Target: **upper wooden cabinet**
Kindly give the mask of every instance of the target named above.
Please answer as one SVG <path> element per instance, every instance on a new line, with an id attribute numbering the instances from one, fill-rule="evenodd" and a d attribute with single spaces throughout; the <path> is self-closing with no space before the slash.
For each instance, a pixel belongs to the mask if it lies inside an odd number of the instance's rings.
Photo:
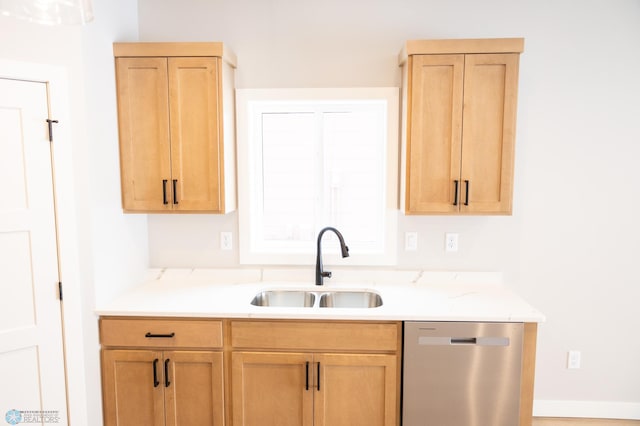
<path id="1" fill-rule="evenodd" d="M 125 212 L 201 212 L 224 213 L 234 210 L 236 202 L 235 175 L 234 75 L 235 57 L 219 43 L 114 43 L 120 148 L 122 203 Z"/>
<path id="2" fill-rule="evenodd" d="M 512 214 L 513 174 L 519 55 L 523 51 L 524 39 L 513 39 L 441 40 L 408 41 L 400 56 L 400 63 L 403 67 L 403 110 L 406 121 L 403 127 L 403 201 L 405 214 Z"/>

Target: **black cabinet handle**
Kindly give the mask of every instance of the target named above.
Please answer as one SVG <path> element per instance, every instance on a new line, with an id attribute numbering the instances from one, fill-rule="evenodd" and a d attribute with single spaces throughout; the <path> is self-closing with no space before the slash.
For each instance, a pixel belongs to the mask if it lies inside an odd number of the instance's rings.
<path id="1" fill-rule="evenodd" d="M 167 190 L 166 186 L 167 182 L 167 179 L 163 179 L 162 181 L 163 191 L 163 203 L 164 205 L 168 204 L 167 197 Z"/>
<path id="2" fill-rule="evenodd" d="M 320 362 L 318 362 L 317 365 L 317 391 L 320 391 L 320 381 L 321 383 L 320 374 Z"/>
<path id="3" fill-rule="evenodd" d="M 168 364 L 169 366 L 170 359 L 166 359 L 164 363 L 164 369 L 165 383 L 165 387 L 169 387 L 170 383 L 169 378 Z"/>
<path id="4" fill-rule="evenodd" d="M 307 360 L 305 370 L 305 390 L 309 390 L 309 363 Z"/>
<path id="5" fill-rule="evenodd" d="M 465 191 L 465 200 L 464 205 L 467 206 L 469 205 L 469 189 L 470 183 L 469 185 L 469 180 L 464 180 L 466 188 Z"/>
<path id="6" fill-rule="evenodd" d="M 173 197 L 173 204 L 178 204 L 177 195 L 177 179 L 173 179 L 172 181 Z"/>
<path id="7" fill-rule="evenodd" d="M 458 205 L 458 198 L 459 186 L 459 182 L 458 180 L 454 180 L 454 198 L 453 205 L 456 206 Z"/>
<path id="8" fill-rule="evenodd" d="M 158 386 L 160 382 L 158 381 L 157 372 L 157 364 L 159 360 L 159 359 L 155 358 L 153 362 L 153 381 L 154 387 L 156 387 Z"/>
<path id="9" fill-rule="evenodd" d="M 172 332 L 168 334 L 152 334 L 151 332 L 147 332 L 145 335 L 146 338 L 171 338 L 175 337 L 175 332 Z"/>

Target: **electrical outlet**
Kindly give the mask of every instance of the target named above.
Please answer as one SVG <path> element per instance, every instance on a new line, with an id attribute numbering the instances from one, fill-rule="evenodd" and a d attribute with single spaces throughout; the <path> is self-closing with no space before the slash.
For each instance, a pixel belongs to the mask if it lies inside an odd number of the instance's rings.
<path id="1" fill-rule="evenodd" d="M 416 251 L 417 249 L 417 244 L 418 236 L 417 232 L 406 232 L 405 235 L 405 251 Z"/>
<path id="2" fill-rule="evenodd" d="M 567 361 L 567 368 L 570 369 L 579 369 L 581 364 L 581 351 L 571 350 L 569 352 L 568 350 Z"/>
<path id="3" fill-rule="evenodd" d="M 445 251 L 448 252 L 457 252 L 458 250 L 458 233 L 446 233 L 445 236 Z"/>
<path id="4" fill-rule="evenodd" d="M 232 233 L 230 232 L 221 232 L 220 235 L 220 249 L 223 250 L 232 250 L 233 245 L 232 238 Z"/>

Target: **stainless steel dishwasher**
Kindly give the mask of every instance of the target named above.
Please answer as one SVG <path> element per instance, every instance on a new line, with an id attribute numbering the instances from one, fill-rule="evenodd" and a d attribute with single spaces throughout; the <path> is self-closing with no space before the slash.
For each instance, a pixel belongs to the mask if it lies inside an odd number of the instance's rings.
<path id="1" fill-rule="evenodd" d="M 519 424 L 520 378 L 521 374 L 523 337 L 523 323 L 404 322 L 403 405 L 403 426 L 513 426 Z"/>

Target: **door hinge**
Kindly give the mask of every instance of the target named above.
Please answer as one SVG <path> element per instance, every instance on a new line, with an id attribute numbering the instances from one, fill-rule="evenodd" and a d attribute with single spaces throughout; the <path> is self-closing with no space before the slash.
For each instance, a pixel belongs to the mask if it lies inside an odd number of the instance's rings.
<path id="1" fill-rule="evenodd" d="M 61 302 L 63 299 L 63 295 L 62 282 L 58 282 L 59 299 Z"/>
<path id="2" fill-rule="evenodd" d="M 52 142 L 53 140 L 53 123 L 58 123 L 58 120 L 54 120 L 48 119 L 46 121 L 48 125 L 49 137 L 49 141 Z"/>

